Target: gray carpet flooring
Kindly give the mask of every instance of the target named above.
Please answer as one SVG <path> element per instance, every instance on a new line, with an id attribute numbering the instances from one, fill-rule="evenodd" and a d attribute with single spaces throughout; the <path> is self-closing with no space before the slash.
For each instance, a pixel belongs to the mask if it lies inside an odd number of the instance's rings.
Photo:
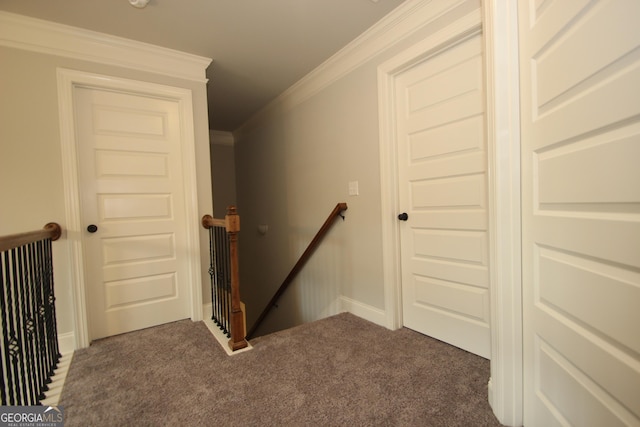
<path id="1" fill-rule="evenodd" d="M 60 401 L 65 411 L 65 426 L 415 426 L 499 426 L 486 400 L 490 365 L 487 360 L 407 329 L 392 331 L 346 313 L 252 340 L 253 350 L 230 357 L 221 349 L 204 324 L 186 320 L 101 340 L 74 354 Z"/>

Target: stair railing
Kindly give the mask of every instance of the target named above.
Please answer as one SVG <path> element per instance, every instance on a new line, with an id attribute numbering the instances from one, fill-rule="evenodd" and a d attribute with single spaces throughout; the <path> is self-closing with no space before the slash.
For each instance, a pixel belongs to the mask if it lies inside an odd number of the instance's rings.
<path id="1" fill-rule="evenodd" d="M 247 339 L 251 339 L 254 335 L 259 327 L 267 316 L 278 300 L 286 290 L 317 248 L 332 226 L 335 219 L 339 216 L 343 218 L 342 212 L 348 208 L 346 203 L 343 202 L 336 205 L 312 240 L 291 270 L 254 324 L 247 334 Z"/>
<path id="2" fill-rule="evenodd" d="M 209 272 L 211 279 L 212 319 L 221 330 L 230 338 L 229 346 L 233 352 L 248 346 L 244 333 L 245 329 L 244 316 L 241 306 L 239 276 L 238 249 L 238 233 L 240 229 L 240 219 L 235 206 L 229 206 L 224 220 L 216 219 L 209 215 L 202 216 L 202 226 L 209 230 L 210 248 L 210 263 Z"/>
<path id="3" fill-rule="evenodd" d="M 0 345 L 0 369 L 1 375 L 0 394 L 2 405 L 20 406 L 39 405 L 44 398 L 60 358 L 57 330 L 53 276 L 52 247 L 51 242 L 57 240 L 61 234 L 61 227 L 55 223 L 49 223 L 41 230 L 0 237 L 0 321 L 2 329 L 2 341 Z"/>

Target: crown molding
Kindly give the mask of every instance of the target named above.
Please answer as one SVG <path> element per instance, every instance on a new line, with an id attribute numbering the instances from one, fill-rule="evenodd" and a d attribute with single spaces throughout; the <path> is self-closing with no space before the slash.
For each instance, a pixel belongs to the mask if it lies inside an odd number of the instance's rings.
<path id="1" fill-rule="evenodd" d="M 234 134 L 240 135 L 245 131 L 249 131 L 263 115 L 276 108 L 290 109 L 295 107 L 379 54 L 390 48 L 413 34 L 431 24 L 434 20 L 465 2 L 467 0 L 407 0 L 319 66 L 290 87 L 236 130 Z"/>
<path id="2" fill-rule="evenodd" d="M 206 83 L 206 70 L 212 59 L 115 36 L 6 12 L 0 10 L 0 46 L 11 47 L 46 54 L 111 65 L 173 77 Z"/>

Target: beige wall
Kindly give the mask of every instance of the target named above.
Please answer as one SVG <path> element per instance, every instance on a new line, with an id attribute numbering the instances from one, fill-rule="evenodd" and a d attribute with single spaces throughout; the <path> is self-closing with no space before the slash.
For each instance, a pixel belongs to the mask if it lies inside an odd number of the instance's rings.
<path id="1" fill-rule="evenodd" d="M 208 124 L 205 84 L 116 67 L 8 48 L 0 47 L 0 181 L 0 235 L 16 233 L 40 228 L 49 221 L 56 221 L 65 229 L 65 213 L 58 106 L 56 71 L 58 67 L 145 81 L 188 89 L 192 90 L 195 127 L 198 210 L 200 216 L 212 212 Z M 54 244 L 54 267 L 59 333 L 74 332 L 72 298 L 67 241 L 64 237 Z M 203 300 L 207 301 L 209 297 L 208 284 L 209 279 L 206 269 L 208 262 L 208 244 L 206 231 L 202 228 L 200 235 L 203 289 Z"/>
<path id="2" fill-rule="evenodd" d="M 236 142 L 238 201 L 243 227 L 240 238 L 242 295 L 246 303 L 250 325 L 283 280 L 336 204 L 347 201 L 346 221 L 338 219 L 327 239 L 305 268 L 293 287 L 271 317 L 266 330 L 278 329 L 333 314 L 338 310 L 337 298 L 344 296 L 377 309 L 385 309 L 382 281 L 380 220 L 381 216 L 377 113 L 376 70 L 374 65 L 362 67 L 290 111 L 271 111 L 256 128 L 238 134 Z M 348 196 L 348 181 L 359 181 L 360 196 Z M 259 223 L 267 223 L 270 229 L 264 237 L 256 232 Z"/>
<path id="3" fill-rule="evenodd" d="M 210 131 L 211 174 L 212 178 L 213 204 L 213 217 L 221 219 L 225 217 L 227 206 L 237 204 L 236 197 L 235 157 L 232 136 L 229 134 L 228 140 L 220 141 L 216 131 Z"/>
<path id="4" fill-rule="evenodd" d="M 273 104 L 235 133 L 238 203 L 243 225 L 240 240 L 242 297 L 247 306 L 248 325 L 252 324 L 336 203 L 347 202 L 346 221 L 338 220 L 327 241 L 314 257 L 259 334 L 329 315 L 341 310 L 345 298 L 378 320 L 385 309 L 382 263 L 380 158 L 379 151 L 377 66 L 459 17 L 480 7 L 478 1 L 470 0 L 422 29 L 395 44 L 341 77 L 301 103 L 291 106 L 285 102 Z M 360 196 L 348 196 L 349 181 L 359 181 Z M 255 230 L 260 222 L 268 223 L 270 231 L 261 237 Z M 393 214 L 385 220 L 394 221 Z"/>

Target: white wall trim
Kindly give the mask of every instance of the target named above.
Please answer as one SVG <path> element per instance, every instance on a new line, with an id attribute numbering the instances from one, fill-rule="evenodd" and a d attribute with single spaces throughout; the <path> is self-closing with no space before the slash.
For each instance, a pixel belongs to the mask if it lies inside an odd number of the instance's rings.
<path id="1" fill-rule="evenodd" d="M 387 328 L 394 330 L 403 326 L 403 311 L 401 294 L 397 285 L 402 281 L 401 273 L 400 232 L 397 217 L 399 209 L 398 155 L 397 150 L 395 105 L 394 100 L 394 69 L 395 63 L 388 63 L 378 67 L 379 153 L 381 188 L 381 206 L 382 218 L 381 223 L 383 280 L 386 320 L 385 324 Z"/>
<path id="2" fill-rule="evenodd" d="M 213 309 L 212 308 L 212 302 L 207 302 L 202 304 L 202 315 L 203 319 L 210 319 L 212 316 Z"/>
<path id="3" fill-rule="evenodd" d="M 395 110 L 394 93 L 395 76 L 406 68 L 435 54 L 457 42 L 479 33 L 481 29 L 481 15 L 479 11 L 474 11 L 443 29 L 395 56 L 378 67 L 380 169 L 381 174 L 382 233 L 383 273 L 386 319 L 385 325 L 392 330 L 402 327 L 400 236 L 397 217 L 399 213 L 397 155 L 397 143 L 395 135 Z"/>
<path id="4" fill-rule="evenodd" d="M 74 332 L 69 332 L 58 334 L 59 352 L 64 356 L 72 355 L 75 349 L 75 339 Z"/>
<path id="5" fill-rule="evenodd" d="M 253 349 L 251 343 L 247 340 L 247 347 L 234 351 L 232 351 L 229 345 L 229 339 L 215 323 L 212 319 L 212 302 L 207 303 L 203 304 L 202 309 L 203 317 L 202 321 L 209 330 L 213 336 L 218 342 L 225 352 L 230 356 L 236 355 Z"/>
<path id="6" fill-rule="evenodd" d="M 0 45 L 46 54 L 117 66 L 200 82 L 207 82 L 206 70 L 212 59 L 115 36 L 6 12 L 0 10 Z"/>
<path id="7" fill-rule="evenodd" d="M 210 144 L 217 145 L 229 146 L 233 146 L 235 141 L 234 138 L 233 133 L 229 132 L 214 130 L 210 130 Z"/>
<path id="8" fill-rule="evenodd" d="M 79 182 L 77 170 L 78 160 L 73 101 L 73 88 L 78 86 L 108 89 L 140 94 L 149 94 L 163 97 L 177 102 L 181 121 L 181 131 L 183 171 L 187 244 L 190 249 L 189 270 L 184 280 L 191 285 L 191 299 L 190 303 L 192 320 L 197 321 L 202 320 L 202 294 L 200 256 L 198 202 L 197 194 L 195 160 L 195 140 L 192 105 L 192 92 L 186 89 L 59 68 L 57 74 L 58 82 L 60 131 L 67 235 L 69 243 L 70 280 L 73 293 L 76 349 L 88 347 L 90 343 L 90 326 L 88 321 L 83 254 L 83 226 L 81 219 Z"/>
<path id="9" fill-rule="evenodd" d="M 66 234 L 68 242 L 70 278 L 74 310 L 73 314 L 74 324 L 75 349 L 86 348 L 90 344 L 87 313 L 84 271 L 84 258 L 81 237 L 82 225 L 80 215 L 80 206 L 77 163 L 77 153 L 73 115 L 73 100 L 72 95 L 73 79 L 71 75 L 58 73 L 58 94 L 60 129 L 62 166 L 64 189 L 64 199 L 66 223 Z"/>
<path id="10" fill-rule="evenodd" d="M 62 392 L 73 356 L 73 350 L 68 353 L 62 353 L 62 357 L 60 358 L 54 371 L 54 374 L 51 378 L 51 382 L 48 386 L 49 390 L 45 392 L 45 398 L 40 402 L 44 406 L 58 406 Z"/>
<path id="11" fill-rule="evenodd" d="M 491 314 L 491 379 L 489 383 L 489 400 L 499 421 L 507 425 L 522 425 L 522 328 L 520 258 L 520 176 L 518 56 L 517 45 L 517 12 L 514 1 L 491 0 L 484 3 L 485 37 L 485 77 L 487 84 L 487 126 L 490 234 Z M 386 325 L 393 329 L 402 327 L 399 231 L 396 216 L 399 211 L 398 201 L 397 160 L 395 129 L 394 83 L 393 76 L 405 68 L 464 37 L 480 30 L 481 18 L 480 13 L 469 15 L 386 62 L 378 68 L 382 209 L 383 266 L 385 289 Z"/>
<path id="12" fill-rule="evenodd" d="M 347 312 L 378 325 L 385 327 L 386 325 L 386 316 L 385 311 L 363 303 L 344 296 L 339 296 L 339 312 Z"/>
<path id="13" fill-rule="evenodd" d="M 523 424 L 523 372 L 521 251 L 520 166 L 519 72 L 517 0 L 486 0 L 483 4 L 485 43 L 485 71 L 487 102 L 487 125 L 490 221 L 489 225 L 491 302 L 491 378 L 489 384 L 489 401 L 498 420 L 504 425 L 519 426 Z"/>
<path id="14" fill-rule="evenodd" d="M 250 129 L 264 115 L 276 108 L 290 109 L 300 104 L 355 69 L 389 48 L 430 24 L 436 19 L 467 0 L 408 0 L 308 74 L 285 91 L 236 130 L 239 134 Z"/>

